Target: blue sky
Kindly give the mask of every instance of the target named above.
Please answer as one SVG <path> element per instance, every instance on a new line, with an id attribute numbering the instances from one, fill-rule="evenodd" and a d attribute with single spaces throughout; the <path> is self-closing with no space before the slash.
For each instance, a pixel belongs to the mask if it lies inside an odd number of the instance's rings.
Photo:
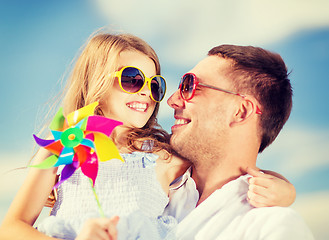
<path id="1" fill-rule="evenodd" d="M 4 171 L 26 165 L 30 157 L 33 146 L 32 134 L 39 131 L 49 107 L 54 98 L 62 87 L 61 80 L 75 55 L 91 33 L 103 26 L 108 25 L 114 32 L 130 32 L 142 38 L 152 45 L 159 55 L 164 75 L 168 82 L 168 97 L 176 89 L 180 76 L 191 68 L 204 57 L 211 47 L 225 43 L 260 46 L 281 54 L 291 72 L 290 76 L 294 90 L 294 105 L 290 119 L 274 144 L 260 156 L 259 163 L 260 167 L 277 171 L 281 173 L 295 184 L 298 196 L 294 206 L 305 219 L 318 239 L 325 239 L 329 237 L 329 232 L 325 225 L 329 220 L 329 186 L 329 110 L 328 106 L 329 72 L 329 4 L 327 0 L 306 1 L 292 0 L 288 2 L 279 0 L 272 3 L 256 0 L 215 1 L 211 0 L 200 1 L 174 0 L 161 1 L 141 0 L 137 2 L 125 0 L 17 1 L 0 1 L 0 76 L 1 86 L 0 90 L 1 110 L 0 169 Z M 22 179 L 20 171 L 18 179 L 14 173 L 5 174 L 0 182 L 0 218 L 1 220 Z M 168 132 L 173 121 L 172 112 L 165 102 L 161 106 L 159 118 L 161 124 Z M 16 181 L 10 181 L 14 176 Z"/>

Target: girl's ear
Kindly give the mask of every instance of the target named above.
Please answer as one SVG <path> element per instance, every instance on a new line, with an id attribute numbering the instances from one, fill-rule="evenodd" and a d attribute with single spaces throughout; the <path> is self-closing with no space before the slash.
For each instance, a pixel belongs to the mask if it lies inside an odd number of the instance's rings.
<path id="1" fill-rule="evenodd" d="M 232 124 L 242 124 L 247 121 L 258 112 L 256 103 L 255 105 L 256 100 L 251 97 L 247 96 L 245 96 L 238 106 L 238 108 L 233 118 Z"/>

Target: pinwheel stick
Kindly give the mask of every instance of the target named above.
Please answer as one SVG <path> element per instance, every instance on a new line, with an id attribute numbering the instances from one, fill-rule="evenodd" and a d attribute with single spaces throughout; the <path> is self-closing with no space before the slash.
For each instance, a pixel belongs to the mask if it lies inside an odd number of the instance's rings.
<path id="1" fill-rule="evenodd" d="M 105 217 L 105 215 L 100 203 L 98 196 L 95 189 L 93 185 L 93 183 L 92 179 L 89 178 L 93 192 L 98 206 L 99 212 L 101 216 L 101 217 Z"/>

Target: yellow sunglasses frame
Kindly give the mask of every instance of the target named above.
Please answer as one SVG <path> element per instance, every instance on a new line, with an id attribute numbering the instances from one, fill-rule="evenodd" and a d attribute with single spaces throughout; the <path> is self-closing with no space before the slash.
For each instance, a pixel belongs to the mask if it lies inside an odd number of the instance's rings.
<path id="1" fill-rule="evenodd" d="M 142 70 L 139 69 L 139 68 L 132 66 L 125 66 L 120 70 L 110 74 L 111 77 L 116 77 L 118 80 L 120 88 L 125 92 L 131 94 L 136 94 L 140 92 L 144 88 L 147 83 L 150 91 L 150 96 L 153 101 L 157 102 L 161 102 L 164 98 L 166 91 L 166 82 L 164 77 L 160 75 L 155 75 L 150 78 L 146 77 Z M 130 68 L 128 67 L 137 69 L 142 73 L 145 80 L 143 85 L 140 89 L 139 91 L 133 93 L 131 92 L 126 91 L 122 86 L 121 81 L 122 72 L 125 70 L 123 69 Z M 163 98 L 159 101 L 155 100 L 153 97 L 151 89 L 151 82 L 154 77 L 160 77 L 164 80 L 165 86 L 165 90 L 163 96 Z"/>

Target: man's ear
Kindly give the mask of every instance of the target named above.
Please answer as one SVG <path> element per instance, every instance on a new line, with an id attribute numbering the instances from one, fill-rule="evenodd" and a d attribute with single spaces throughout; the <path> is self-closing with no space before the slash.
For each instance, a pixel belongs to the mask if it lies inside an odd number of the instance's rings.
<path id="1" fill-rule="evenodd" d="M 248 119 L 255 114 L 256 114 L 256 106 L 254 103 L 253 99 L 247 96 L 243 98 L 243 99 L 238 106 L 238 108 L 233 118 L 232 124 L 241 124 L 247 121 L 248 121 Z"/>

